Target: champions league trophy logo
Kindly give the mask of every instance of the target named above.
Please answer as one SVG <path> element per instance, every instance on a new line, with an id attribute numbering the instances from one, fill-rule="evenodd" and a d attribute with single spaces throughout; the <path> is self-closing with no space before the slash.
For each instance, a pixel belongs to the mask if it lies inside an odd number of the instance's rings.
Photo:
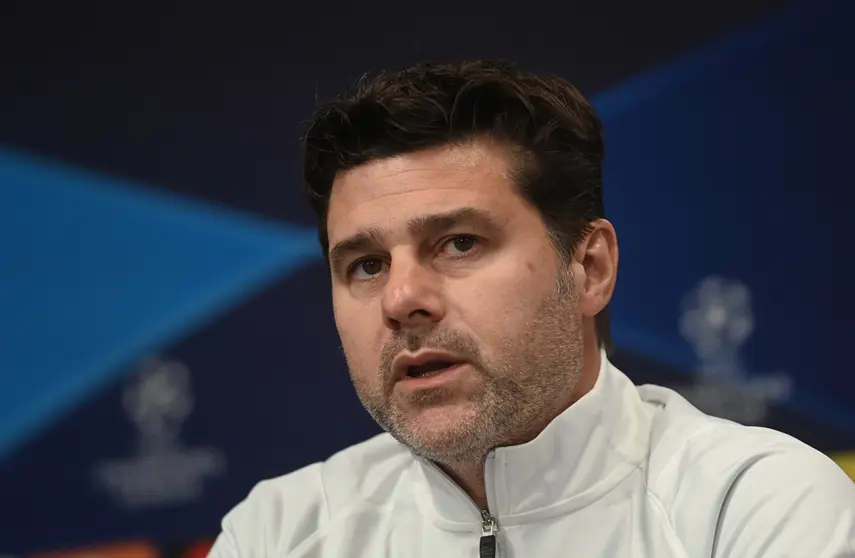
<path id="1" fill-rule="evenodd" d="M 749 374 L 742 360 L 741 349 L 754 331 L 754 319 L 751 308 L 751 293 L 742 282 L 713 276 L 703 280 L 683 298 L 680 331 L 683 337 L 692 344 L 699 363 L 697 371 L 699 378 L 693 385 L 682 391 L 684 396 L 704 412 L 744 424 L 761 424 L 767 416 L 769 405 L 786 401 L 790 392 L 790 378 L 783 374 L 754 377 Z"/>
<path id="2" fill-rule="evenodd" d="M 126 413 L 138 432 L 135 455 L 131 458 L 108 461 L 97 466 L 95 472 L 96 482 L 107 490 L 121 506 L 132 509 L 185 504 L 200 499 L 206 478 L 223 473 L 225 466 L 225 459 L 219 450 L 212 448 L 188 448 L 179 441 L 181 428 L 192 412 L 194 403 L 190 385 L 190 372 L 181 362 L 149 358 L 142 362 L 123 393 L 122 403 Z"/>
<path id="3" fill-rule="evenodd" d="M 164 362 L 150 359 L 142 363 L 136 380 L 127 387 L 123 395 L 123 404 L 126 412 L 139 431 L 138 445 L 140 453 L 155 453 L 167 451 L 176 445 L 181 425 L 187 418 L 192 410 L 193 402 L 189 389 L 189 372 L 185 366 L 178 362 Z"/>

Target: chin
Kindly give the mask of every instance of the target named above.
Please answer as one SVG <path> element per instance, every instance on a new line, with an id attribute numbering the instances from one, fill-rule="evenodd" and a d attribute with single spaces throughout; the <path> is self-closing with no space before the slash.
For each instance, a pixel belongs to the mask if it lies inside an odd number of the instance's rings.
<path id="1" fill-rule="evenodd" d="M 471 406 L 451 405 L 442 405 L 418 411 L 415 416 L 411 416 L 402 441 L 420 455 L 438 461 L 446 461 L 450 456 L 468 452 L 475 444 L 481 430 L 475 420 L 476 414 Z"/>

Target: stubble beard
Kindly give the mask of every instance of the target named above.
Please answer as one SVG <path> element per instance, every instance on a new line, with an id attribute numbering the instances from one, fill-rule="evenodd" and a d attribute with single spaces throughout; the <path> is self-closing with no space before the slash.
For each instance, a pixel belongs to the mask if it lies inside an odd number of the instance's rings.
<path id="1" fill-rule="evenodd" d="M 499 351 L 495 362 L 487 362 L 473 339 L 459 332 L 444 330 L 410 333 L 392 340 L 384 349 L 381 358 L 382 385 L 369 385 L 351 374 L 359 399 L 378 425 L 419 456 L 450 467 L 481 461 L 493 448 L 523 443 L 532 439 L 570 403 L 582 370 L 582 331 L 571 276 L 565 275 L 558 280 L 552 292 L 544 298 L 528 328 Z M 391 371 L 391 360 L 402 350 L 416 351 L 421 347 L 448 351 L 469 361 L 481 384 L 477 393 L 466 402 L 465 412 L 457 412 L 459 420 L 441 430 L 407 415 L 407 409 L 423 410 L 453 401 L 460 406 L 459 397 L 449 388 L 421 391 L 402 397 L 387 380 Z"/>

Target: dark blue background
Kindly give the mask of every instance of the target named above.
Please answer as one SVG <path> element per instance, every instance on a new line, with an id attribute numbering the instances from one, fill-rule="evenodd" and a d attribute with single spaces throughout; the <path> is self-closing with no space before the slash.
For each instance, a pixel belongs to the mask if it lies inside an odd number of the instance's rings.
<path id="1" fill-rule="evenodd" d="M 288 472 L 378 432 L 352 393 L 334 329 L 325 268 L 311 239 L 313 220 L 300 196 L 298 137 L 316 97 L 335 93 L 366 69 L 398 66 L 420 60 L 502 56 L 570 79 L 591 96 L 604 121 L 607 138 L 606 208 L 620 235 L 622 267 L 612 314 L 617 363 L 636 381 L 681 386 L 694 381 L 699 360 L 678 330 L 682 297 L 706 276 L 741 280 L 751 291 L 756 330 L 743 349 L 749 376 L 782 372 L 796 387 L 788 402 L 774 407 L 762 423 L 785 430 L 830 453 L 855 447 L 854 380 L 843 365 L 852 275 L 848 250 L 855 86 L 852 62 L 852 3 L 719 2 L 705 9 L 675 1 L 638 3 L 625 1 L 547 5 L 491 3 L 464 16 L 443 5 L 301 6 L 301 11 L 265 4 L 131 7 L 120 3 L 6 3 L 0 21 L 0 140 L 6 147 L 0 164 L 0 236 L 7 256 L 0 279 L 0 429 L 0 551 L 16 553 L 128 538 L 183 539 L 217 534 L 219 518 L 260 479 Z M 186 505 L 124 510 L 92 483 L 92 469 L 105 460 L 132 456 L 137 432 L 122 408 L 122 392 L 138 361 L 151 353 L 178 360 L 191 369 L 194 409 L 181 430 L 181 447 L 215 447 L 226 456 L 226 473 L 210 478 L 201 497 Z M 58 348 L 71 339 L 80 359 L 72 367 Z M 104 201 L 115 191 L 134 192 L 132 202 Z"/>

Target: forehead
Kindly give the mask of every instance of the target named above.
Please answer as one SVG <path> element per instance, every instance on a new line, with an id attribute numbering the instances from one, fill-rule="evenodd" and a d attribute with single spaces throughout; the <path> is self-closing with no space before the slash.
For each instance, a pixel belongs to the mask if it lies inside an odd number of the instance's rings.
<path id="1" fill-rule="evenodd" d="M 460 207 L 475 207 L 491 213 L 506 214 L 525 204 L 515 187 L 510 172 L 510 156 L 507 150 L 487 142 L 474 142 L 470 144 L 439 147 L 366 163 L 336 177 L 333 186 L 328 215 L 328 234 L 331 242 L 367 228 L 391 228 L 419 215 L 448 212 Z"/>

